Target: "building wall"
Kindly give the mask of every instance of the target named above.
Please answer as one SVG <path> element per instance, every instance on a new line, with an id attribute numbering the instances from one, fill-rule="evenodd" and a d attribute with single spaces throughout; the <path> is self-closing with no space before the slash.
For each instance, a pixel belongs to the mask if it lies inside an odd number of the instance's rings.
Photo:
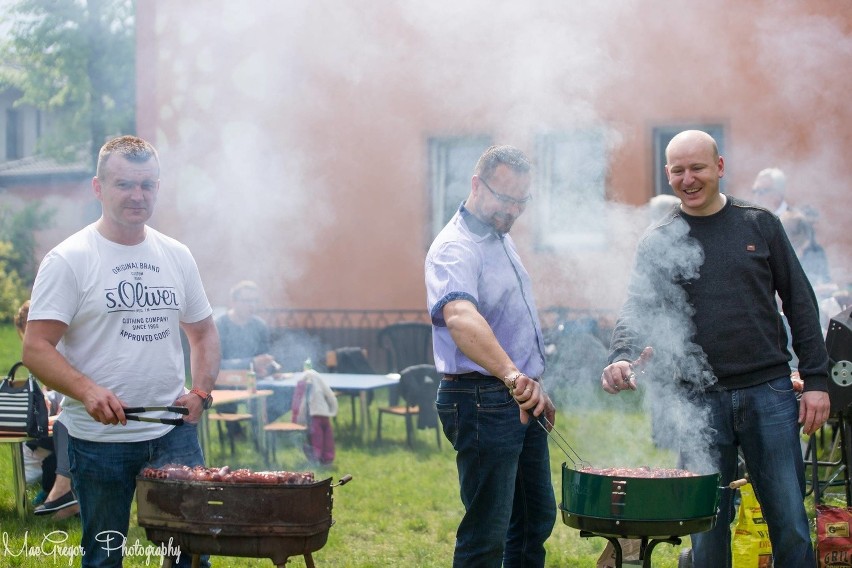
<path id="1" fill-rule="evenodd" d="M 606 209 L 595 216 L 604 239 L 599 246 L 538 248 L 544 201 L 537 198 L 513 230 L 536 285 L 539 304 L 614 309 L 622 302 L 635 241 L 648 219 L 643 206 L 654 193 L 653 127 L 710 124 L 723 126 L 727 192 L 745 198 L 757 171 L 775 165 L 789 173 L 789 202 L 814 206 L 821 214 L 818 235 L 827 248 L 836 280 L 852 281 L 848 259 L 852 236 L 844 227 L 852 163 L 846 157 L 852 135 L 852 111 L 846 103 L 852 77 L 846 71 L 852 58 L 852 15 L 829 0 L 804 3 L 721 0 L 699 5 L 658 0 L 567 3 L 554 0 L 531 3 L 314 1 L 177 3 L 160 0 L 138 3 L 138 132 L 158 145 L 163 166 L 160 203 L 152 224 L 187 243 L 194 251 L 213 302 L 225 304 L 227 288 L 241 278 L 258 280 L 273 306 L 303 308 L 419 308 L 424 306 L 423 259 L 431 239 L 430 138 L 481 135 L 526 149 L 536 161 L 536 142 L 542 134 L 592 128 L 606 133 Z"/>

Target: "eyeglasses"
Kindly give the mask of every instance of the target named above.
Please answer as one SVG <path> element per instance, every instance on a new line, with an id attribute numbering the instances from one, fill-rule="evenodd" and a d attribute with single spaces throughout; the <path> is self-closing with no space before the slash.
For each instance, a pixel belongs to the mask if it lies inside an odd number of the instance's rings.
<path id="1" fill-rule="evenodd" d="M 485 186 L 493 196 L 501 202 L 510 205 L 516 205 L 520 207 L 525 207 L 534 197 L 530 194 L 521 199 L 517 199 L 504 194 L 499 193 L 493 190 L 483 178 L 477 176 L 478 178 Z"/>

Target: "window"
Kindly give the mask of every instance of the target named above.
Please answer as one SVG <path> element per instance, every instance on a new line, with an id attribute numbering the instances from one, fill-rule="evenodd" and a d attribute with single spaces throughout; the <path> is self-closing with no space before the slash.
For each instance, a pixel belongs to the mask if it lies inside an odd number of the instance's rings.
<path id="1" fill-rule="evenodd" d="M 22 158 L 22 120 L 21 113 L 15 109 L 6 109 L 6 160 L 14 160 Z"/>
<path id="2" fill-rule="evenodd" d="M 471 187 L 471 178 L 477 161 L 481 155 L 492 143 L 488 136 L 475 136 L 473 137 L 457 137 L 433 138 L 429 140 L 429 154 L 432 213 L 431 226 L 433 239 L 456 212 L 460 203 L 468 197 Z"/>
<path id="3" fill-rule="evenodd" d="M 605 244 L 604 218 L 605 190 L 608 157 L 604 130 L 600 128 L 591 128 L 544 134 L 537 137 L 535 163 L 537 182 L 534 187 L 538 234 L 537 243 L 540 248 L 557 248 L 598 247 Z"/>
<path id="4" fill-rule="evenodd" d="M 722 125 L 714 124 L 689 124 L 685 125 L 657 127 L 653 128 L 653 159 L 652 170 L 654 174 L 654 183 L 655 195 L 666 194 L 673 195 L 673 191 L 668 183 L 665 170 L 666 159 L 665 154 L 666 147 L 674 136 L 683 130 L 701 130 L 708 133 L 716 140 L 720 155 L 724 156 L 724 130 Z M 724 192 L 723 184 L 724 178 L 720 182 L 720 189 Z"/>

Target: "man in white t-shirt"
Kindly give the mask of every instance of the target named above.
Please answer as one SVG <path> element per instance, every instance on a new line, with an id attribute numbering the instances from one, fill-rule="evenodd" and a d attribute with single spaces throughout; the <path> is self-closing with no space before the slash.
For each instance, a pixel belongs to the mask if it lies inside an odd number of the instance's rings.
<path id="1" fill-rule="evenodd" d="M 61 419 L 70 433 L 69 452 L 73 485 L 80 504 L 84 567 L 122 566 L 122 545 L 127 534 L 136 477 L 144 467 L 159 467 L 168 463 L 202 465 L 204 461 L 198 441 L 197 424 L 204 409 L 208 408 L 220 360 L 219 338 L 196 263 L 186 246 L 145 225 L 152 214 L 159 189 L 159 160 L 155 148 L 140 138 L 127 136 L 108 141 L 100 151 L 92 189 L 102 205 L 102 217 L 56 246 L 42 261 L 34 285 L 23 354 L 25 365 L 48 386 L 66 395 Z M 157 422 L 128 421 L 124 407 L 181 406 L 189 409 L 184 424 L 176 426 Z M 192 389 L 187 393 L 180 335 L 181 328 L 187 336 L 191 350 Z M 176 414 L 152 412 L 144 415 L 153 418 L 177 418 Z M 180 563 L 189 563 L 188 554 L 181 554 Z"/>

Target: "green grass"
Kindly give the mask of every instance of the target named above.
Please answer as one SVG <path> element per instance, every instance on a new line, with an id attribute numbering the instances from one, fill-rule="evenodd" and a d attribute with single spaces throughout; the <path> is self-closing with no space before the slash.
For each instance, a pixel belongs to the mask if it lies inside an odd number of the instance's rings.
<path id="1" fill-rule="evenodd" d="M 300 451 L 281 439 L 277 451 L 278 469 L 300 471 L 312 469 L 319 478 L 332 477 L 335 482 L 346 474 L 353 474 L 352 482 L 334 489 L 333 525 L 326 545 L 314 554 L 314 561 L 321 567 L 444 567 L 451 563 L 456 528 L 462 514 L 454 454 L 446 440 L 442 440 L 442 450 L 437 448 L 433 431 L 419 431 L 414 449 L 406 447 L 403 420 L 386 420 L 383 426 L 383 445 L 375 445 L 375 423 L 366 444 L 359 443 L 350 428 L 348 413 L 342 412 L 336 429 L 338 454 L 334 464 L 326 468 L 313 468 L 306 463 Z M 0 489 L 0 531 L 8 536 L 8 546 L 0 545 L 0 566 L 38 567 L 53 560 L 42 557 L 12 556 L 25 545 L 32 546 L 54 531 L 73 545 L 80 541 L 79 520 L 57 522 L 31 515 L 22 521 L 15 516 L 10 484 L 11 473 L 7 448 L 0 450 L 0 479 L 8 480 Z M 619 429 L 619 452 L 624 459 L 648 463 L 648 451 L 657 459 L 666 457 L 647 445 L 649 430 L 641 416 L 635 413 L 626 417 L 619 411 L 589 413 L 574 410 L 560 415 L 558 427 L 579 453 L 592 459 L 609 453 L 600 451 L 600 445 L 584 432 L 585 439 L 576 438 L 582 431 L 602 429 L 617 423 L 630 423 L 629 427 Z M 606 542 L 600 538 L 585 539 L 558 519 L 548 543 L 548 566 L 593 567 Z M 214 427 L 211 443 L 211 464 L 262 469 L 266 467 L 249 442 L 241 443 L 236 459 L 222 453 Z M 663 544 L 653 553 L 656 567 L 676 567 L 679 548 Z M 239 558 L 214 558 L 214 566 L 272 566 L 271 561 Z M 552 452 L 553 483 L 558 499 L 561 492 L 561 463 L 567 458 L 554 446 Z M 143 529 L 138 527 L 134 505 L 128 543 L 148 544 Z M 125 567 L 159 566 L 159 560 L 140 557 L 126 560 Z M 305 563 L 302 557 L 292 557 L 287 566 L 302 567 Z M 72 562 L 60 557 L 56 563 L 66 566 L 80 566 L 79 560 Z M 385 403 L 379 395 L 373 405 Z M 29 488 L 30 499 L 35 495 L 35 488 Z"/>
<path id="2" fill-rule="evenodd" d="M 403 420 L 386 417 L 383 423 L 383 445 L 375 445 L 375 421 L 370 430 L 367 443 L 361 443 L 351 427 L 349 409 L 343 406 L 335 430 L 338 454 L 332 466 L 315 468 L 306 463 L 299 449 L 279 439 L 277 468 L 295 471 L 313 470 L 320 479 L 332 477 L 335 482 L 347 473 L 353 476 L 352 482 L 334 489 L 333 525 L 326 545 L 313 555 L 318 567 L 445 567 L 451 564 L 456 528 L 462 514 L 454 452 L 445 438 L 439 451 L 433 431 L 418 431 L 414 449 L 406 447 Z M 557 428 L 579 454 L 594 465 L 674 465 L 674 455 L 652 447 L 649 423 L 635 404 L 625 397 L 604 397 L 595 388 L 574 399 L 582 401 L 583 407 L 566 407 L 557 416 Z M 22 547 L 41 545 L 46 536 L 67 537 L 68 545 L 76 545 L 80 539 L 79 519 L 58 522 L 32 515 L 21 521 L 15 514 L 11 490 L 11 470 L 7 445 L 0 446 L 0 537 L 0 567 L 80 566 L 79 558 L 72 562 L 65 555 L 46 556 L 47 550 L 29 557 L 21 553 Z M 559 517 L 547 545 L 549 567 L 594 567 L 607 542 L 601 538 L 581 538 L 578 531 L 563 524 Z M 211 464 L 260 470 L 267 468 L 249 441 L 240 443 L 237 457 L 222 453 L 215 427 L 211 428 Z M 680 550 L 689 546 L 688 536 L 679 547 L 661 543 L 652 553 L 655 568 L 675 568 Z M 567 458 L 558 447 L 551 443 L 551 468 L 557 501 L 561 501 L 561 465 Z M 10 344 L 19 349 L 17 337 L 0 326 L 0 362 L 8 358 L 7 368 L 16 358 Z M 213 557 L 214 567 L 272 566 L 271 560 Z M 144 529 L 137 526 L 134 504 L 128 543 L 148 544 Z M 136 557 L 125 560 L 125 567 L 159 566 L 159 558 Z M 292 557 L 287 566 L 305 567 L 303 557 Z M 373 420 L 376 406 L 387 403 L 381 392 L 373 402 Z M 35 489 L 29 488 L 29 498 L 34 497 Z"/>

